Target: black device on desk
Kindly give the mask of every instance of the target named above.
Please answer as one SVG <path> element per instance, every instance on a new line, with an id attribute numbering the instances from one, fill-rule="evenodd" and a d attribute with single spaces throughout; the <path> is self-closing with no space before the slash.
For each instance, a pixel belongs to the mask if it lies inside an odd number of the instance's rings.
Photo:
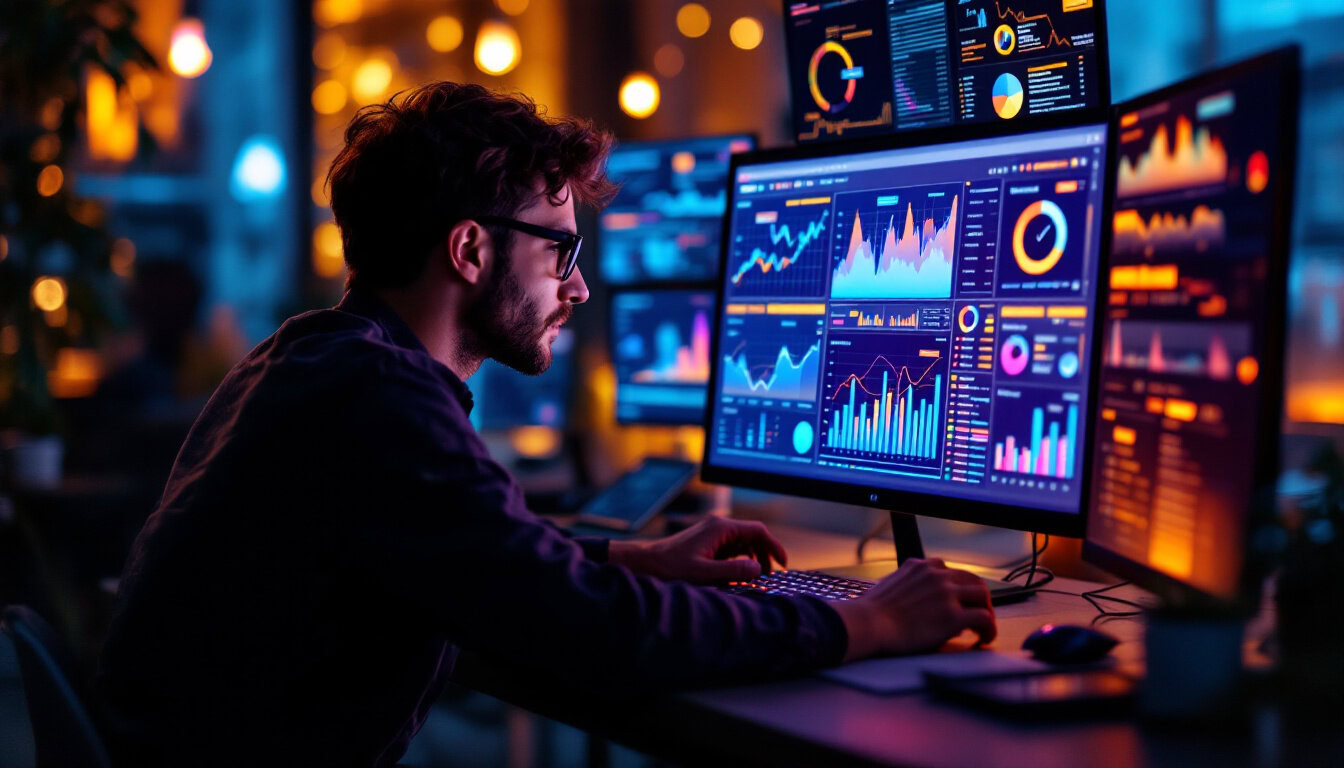
<path id="1" fill-rule="evenodd" d="M 898 560 L 924 556 L 915 518 L 900 511 L 1058 535 L 1081 535 L 1089 419 L 1098 346 L 1093 344 L 1108 188 L 1106 115 L 1095 111 L 1060 120 L 1060 128 L 1006 136 L 973 125 L 837 145 L 819 145 L 734 156 L 718 292 L 703 477 L 708 481 L 883 508 L 892 512 Z M 825 569 L 836 579 L 878 579 L 858 568 Z M 1023 588 L 991 584 L 1000 602 Z"/>
<path id="2" fill-rule="evenodd" d="M 671 502 L 694 476 L 695 467 L 693 463 L 673 459 L 651 458 L 645 460 L 638 468 L 626 474 L 583 506 L 578 513 L 578 523 L 627 532 L 637 531 Z"/>

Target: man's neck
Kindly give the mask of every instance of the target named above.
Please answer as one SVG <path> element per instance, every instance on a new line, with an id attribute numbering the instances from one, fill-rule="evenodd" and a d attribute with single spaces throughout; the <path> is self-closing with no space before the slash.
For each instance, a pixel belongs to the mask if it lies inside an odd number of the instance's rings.
<path id="1" fill-rule="evenodd" d="M 458 310 L 462 305 L 460 296 L 429 295 L 425 290 L 413 285 L 402 289 L 385 289 L 377 292 L 378 297 L 392 309 L 414 333 L 433 358 L 446 366 L 464 382 L 477 371 L 483 361 L 483 356 L 474 352 L 468 336 L 460 320 Z"/>

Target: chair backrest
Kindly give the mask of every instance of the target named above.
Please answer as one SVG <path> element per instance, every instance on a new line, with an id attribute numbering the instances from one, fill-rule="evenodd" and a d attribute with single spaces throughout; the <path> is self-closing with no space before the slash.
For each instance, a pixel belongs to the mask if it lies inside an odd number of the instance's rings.
<path id="1" fill-rule="evenodd" d="M 110 762 L 102 742 L 72 681 L 68 652 L 51 627 L 32 610 L 23 606 L 8 606 L 0 617 L 0 630 L 12 640 L 18 659 L 35 743 L 38 766 L 70 766 L 74 768 L 110 768 Z"/>

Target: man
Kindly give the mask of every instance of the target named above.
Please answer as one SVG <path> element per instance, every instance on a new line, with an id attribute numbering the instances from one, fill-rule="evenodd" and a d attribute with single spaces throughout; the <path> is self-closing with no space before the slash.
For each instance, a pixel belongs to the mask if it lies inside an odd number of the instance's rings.
<path id="1" fill-rule="evenodd" d="M 561 680 L 603 685 L 673 686 L 791 674 L 864 656 L 931 649 L 968 628 L 990 641 L 996 630 L 985 587 L 976 577 L 932 561 L 906 566 L 859 599 L 836 605 L 813 599 L 751 599 L 693 585 L 752 579 L 786 553 L 759 523 L 712 519 L 668 539 L 641 543 L 572 539 L 527 511 L 516 483 L 489 456 L 467 420 L 472 398 L 463 383 L 487 356 L 533 375 L 547 369 L 558 329 L 589 293 L 577 265 L 576 202 L 600 205 L 612 192 L 601 171 L 612 139 L 583 121 L 547 119 L 526 99 L 497 95 L 477 86 L 437 83 L 357 115 L 329 175 L 333 212 L 341 229 L 350 273 L 348 294 L 337 307 L 291 318 L 227 376 L 186 439 L 161 502 L 137 540 L 122 582 L 121 606 L 104 653 L 99 688 L 106 733 L 125 764 L 393 764 L 416 731 L 463 648 L 540 670 Z"/>

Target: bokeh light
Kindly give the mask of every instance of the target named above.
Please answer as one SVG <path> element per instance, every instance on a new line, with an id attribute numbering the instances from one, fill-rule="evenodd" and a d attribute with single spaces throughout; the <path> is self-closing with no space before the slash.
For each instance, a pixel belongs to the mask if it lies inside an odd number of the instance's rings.
<path id="1" fill-rule="evenodd" d="M 126 238 L 119 238 L 113 242 L 109 261 L 112 272 L 122 278 L 129 278 L 133 276 L 136 256 L 136 249 L 134 243 Z"/>
<path id="2" fill-rule="evenodd" d="M 65 304 L 67 296 L 66 284 L 61 278 L 49 276 L 42 276 L 35 281 L 31 289 L 31 296 L 35 306 L 45 312 L 55 312 L 61 309 Z"/>
<path id="3" fill-rule="evenodd" d="M 60 151 L 61 143 L 59 137 L 54 133 L 45 133 L 34 141 L 30 149 L 30 158 L 34 163 L 45 164 L 55 160 Z"/>
<path id="4" fill-rule="evenodd" d="M 495 5 L 502 11 L 507 14 L 515 16 L 519 15 L 526 11 L 529 5 L 529 0 L 495 0 Z"/>
<path id="5" fill-rule="evenodd" d="M 392 66 L 386 61 L 380 58 L 371 58 L 364 61 L 356 70 L 352 79 L 351 90 L 354 96 L 362 103 L 372 102 L 380 97 L 386 90 L 391 82 L 393 73 Z"/>
<path id="6" fill-rule="evenodd" d="M 257 135 L 247 139 L 240 148 L 234 164 L 231 181 L 231 191 L 235 198 L 242 202 L 250 202 L 272 197 L 283 189 L 285 180 L 285 163 L 278 141 L 269 136 Z"/>
<path id="7" fill-rule="evenodd" d="M 177 24 L 172 33 L 168 58 L 171 69 L 178 75 L 188 78 L 198 77 L 208 69 L 212 61 L 212 53 L 206 41 L 202 21 L 192 18 L 184 18 Z"/>
<path id="8" fill-rule="evenodd" d="M 342 274 L 345 267 L 341 234 L 338 226 L 333 221 L 325 221 L 314 229 L 312 262 L 314 273 L 321 277 L 329 279 L 338 277 Z"/>
<path id="9" fill-rule="evenodd" d="M 313 90 L 311 99 L 314 110 L 320 114 L 328 115 L 338 113 L 345 107 L 347 100 L 347 93 L 345 88 L 339 81 L 333 79 L 320 82 Z"/>
<path id="10" fill-rule="evenodd" d="M 314 204 L 320 207 L 328 207 L 330 204 L 329 194 L 326 186 L 326 178 L 324 174 L 319 173 L 314 179 L 313 183 L 310 189 L 310 194 Z"/>
<path id="11" fill-rule="evenodd" d="M 426 28 L 426 37 L 428 45 L 435 51 L 444 53 L 452 51 L 458 48 L 464 39 L 464 30 L 462 24 L 457 18 L 447 15 L 442 15 L 433 19 Z"/>
<path id="12" fill-rule="evenodd" d="M 352 22 L 358 20 L 363 12 L 363 5 L 362 0 L 317 0 L 313 7 L 313 18 L 320 26 L 329 27 Z"/>
<path id="13" fill-rule="evenodd" d="M 517 64 L 520 58 L 520 43 L 517 33 L 511 25 L 500 21 L 488 20 L 483 22 L 478 33 L 474 50 L 474 59 L 478 68 L 487 74 L 502 75 L 512 70 Z"/>
<path id="14" fill-rule="evenodd" d="M 325 32 L 320 35 L 315 42 L 313 49 L 312 56 L 315 65 L 320 68 L 327 69 L 333 69 L 338 66 L 344 61 L 347 51 L 347 46 L 341 35 L 335 32 Z"/>
<path id="15" fill-rule="evenodd" d="M 619 100 L 622 110 L 632 117 L 639 119 L 647 118 L 657 110 L 660 100 L 660 91 L 657 83 L 649 74 L 642 72 L 633 72 L 622 81 L 619 92 Z"/>
<path id="16" fill-rule="evenodd" d="M 654 68 L 663 76 L 669 78 L 674 77 L 680 73 L 684 67 L 685 59 L 682 50 L 675 44 L 670 43 L 662 45 L 654 54 Z"/>
<path id="17" fill-rule="evenodd" d="M 678 10 L 676 17 L 676 24 L 679 31 L 688 38 L 697 38 L 706 34 L 709 30 L 711 21 L 709 12 L 704 6 L 697 3 L 687 3 Z"/>
<path id="18" fill-rule="evenodd" d="M 37 181 L 37 190 L 39 194 L 45 197 L 49 197 L 55 195 L 61 188 L 63 184 L 64 176 L 62 169 L 56 165 L 48 165 L 40 171 Z"/>
<path id="19" fill-rule="evenodd" d="M 744 50 L 751 50 L 759 46 L 763 39 L 764 29 L 760 21 L 752 17 L 741 17 L 734 21 L 730 27 L 729 33 L 730 39 L 735 46 Z"/>

